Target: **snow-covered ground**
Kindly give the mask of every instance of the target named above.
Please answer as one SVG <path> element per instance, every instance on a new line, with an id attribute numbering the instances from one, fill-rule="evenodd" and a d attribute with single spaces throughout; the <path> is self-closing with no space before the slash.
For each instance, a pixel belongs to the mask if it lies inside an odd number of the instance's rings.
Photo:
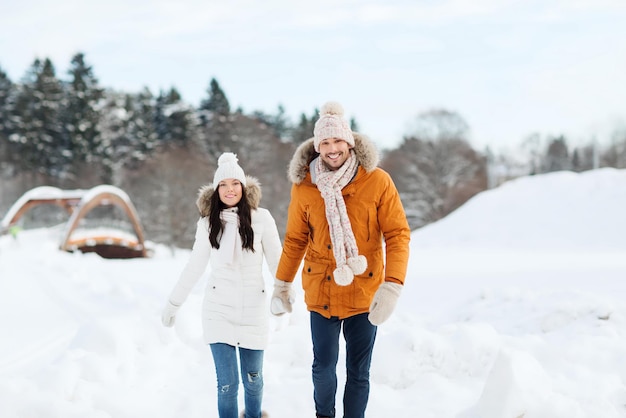
<path id="1" fill-rule="evenodd" d="M 479 195 L 445 219 L 413 233 L 408 279 L 395 315 L 379 328 L 371 376 L 371 395 L 367 416 L 375 418 L 614 418 L 626 416 L 626 170 L 605 169 L 578 174 L 564 172 L 519 179 Z M 202 284 L 197 287 L 179 313 L 175 328 L 162 327 L 160 312 L 190 252 L 157 247 L 151 259 L 105 260 L 94 254 L 65 253 L 58 250 L 59 229 L 22 230 L 16 237 L 0 236 L 0 414 L 3 418 L 216 417 L 216 382 L 210 351 L 201 342 L 200 311 Z M 310 372 L 311 352 L 307 315 L 301 293 L 293 315 L 272 319 L 271 342 L 265 357 L 265 407 L 273 418 L 314 417 Z M 338 395 L 338 417 L 341 412 L 341 391 Z"/>

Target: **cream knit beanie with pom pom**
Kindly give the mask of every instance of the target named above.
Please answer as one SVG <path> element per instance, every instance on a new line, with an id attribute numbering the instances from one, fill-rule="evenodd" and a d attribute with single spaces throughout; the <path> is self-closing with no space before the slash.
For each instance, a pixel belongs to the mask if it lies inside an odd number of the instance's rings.
<path id="1" fill-rule="evenodd" d="M 315 124 L 314 131 L 314 147 L 316 152 L 319 152 L 319 145 L 321 141 L 331 138 L 336 138 L 344 140 L 352 147 L 356 144 L 349 124 L 347 120 L 343 118 L 344 112 L 342 105 L 337 102 L 331 101 L 324 104 L 320 112 L 320 117 Z"/>

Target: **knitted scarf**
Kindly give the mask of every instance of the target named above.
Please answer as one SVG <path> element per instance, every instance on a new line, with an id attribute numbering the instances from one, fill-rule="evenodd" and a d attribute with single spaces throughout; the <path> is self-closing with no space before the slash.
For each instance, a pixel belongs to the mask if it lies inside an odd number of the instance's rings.
<path id="1" fill-rule="evenodd" d="M 229 208 L 222 211 L 220 215 L 224 225 L 220 238 L 220 245 L 219 249 L 215 250 L 218 256 L 217 259 L 218 264 L 225 265 L 232 265 L 240 261 L 242 250 L 242 243 L 239 231 L 239 217 L 236 208 Z"/>
<path id="2" fill-rule="evenodd" d="M 358 162 L 353 150 L 350 150 L 350 156 L 338 170 L 332 171 L 325 165 L 319 156 L 315 163 L 315 182 L 324 200 L 326 217 L 328 222 L 333 251 L 337 267 L 333 273 L 335 282 L 340 285 L 345 286 L 352 283 L 354 275 L 363 273 L 367 267 L 367 261 L 365 257 L 359 254 L 355 237 L 351 225 L 341 190 L 352 180 L 358 168 Z"/>

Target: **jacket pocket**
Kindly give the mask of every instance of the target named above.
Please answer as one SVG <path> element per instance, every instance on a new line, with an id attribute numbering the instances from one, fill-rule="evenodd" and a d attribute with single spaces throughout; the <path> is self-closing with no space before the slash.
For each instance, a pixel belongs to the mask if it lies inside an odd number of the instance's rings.
<path id="1" fill-rule="evenodd" d="M 329 295 L 330 283 L 331 277 L 329 272 L 328 274 L 328 264 L 315 262 L 305 259 L 302 272 L 302 283 L 305 294 L 305 301 L 308 306 L 319 306 L 323 307 L 328 305 L 330 296 Z"/>
<path id="2" fill-rule="evenodd" d="M 355 308 L 362 309 L 368 309 L 375 293 L 379 286 L 384 280 L 384 267 L 380 258 L 372 255 L 368 259 L 368 265 L 366 270 L 363 274 L 355 276 L 353 284 L 354 288 L 352 294 L 352 304 Z"/>
<path id="3" fill-rule="evenodd" d="M 374 239 L 380 239 L 379 228 L 376 208 L 369 207 L 368 210 L 368 234 L 367 241 Z"/>

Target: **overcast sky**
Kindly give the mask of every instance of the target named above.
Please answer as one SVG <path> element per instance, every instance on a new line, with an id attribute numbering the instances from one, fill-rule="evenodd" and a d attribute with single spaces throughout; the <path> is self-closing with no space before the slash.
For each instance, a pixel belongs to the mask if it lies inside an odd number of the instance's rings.
<path id="1" fill-rule="evenodd" d="M 517 147 L 529 134 L 568 135 L 574 143 L 596 135 L 600 141 L 608 141 L 608 134 L 626 121 L 626 2 L 622 0 L 405 0 L 366 0 L 301 2 L 293 0 L 175 0 L 124 0 L 92 1 L 0 0 L 0 66 L 14 82 L 20 80 L 36 58 L 51 58 L 61 79 L 65 77 L 72 55 L 82 51 L 103 86 L 135 93 L 146 85 L 154 92 L 176 86 L 186 101 L 196 106 L 205 96 L 211 77 L 217 78 L 233 108 L 242 107 L 246 113 L 256 110 L 274 113 L 281 103 L 294 122 L 301 113 L 309 114 L 328 100 L 341 101 L 349 117 L 355 117 L 361 129 L 381 147 L 396 147 L 418 114 L 436 107 L 458 112 L 471 127 L 471 143 L 477 147 Z"/>

